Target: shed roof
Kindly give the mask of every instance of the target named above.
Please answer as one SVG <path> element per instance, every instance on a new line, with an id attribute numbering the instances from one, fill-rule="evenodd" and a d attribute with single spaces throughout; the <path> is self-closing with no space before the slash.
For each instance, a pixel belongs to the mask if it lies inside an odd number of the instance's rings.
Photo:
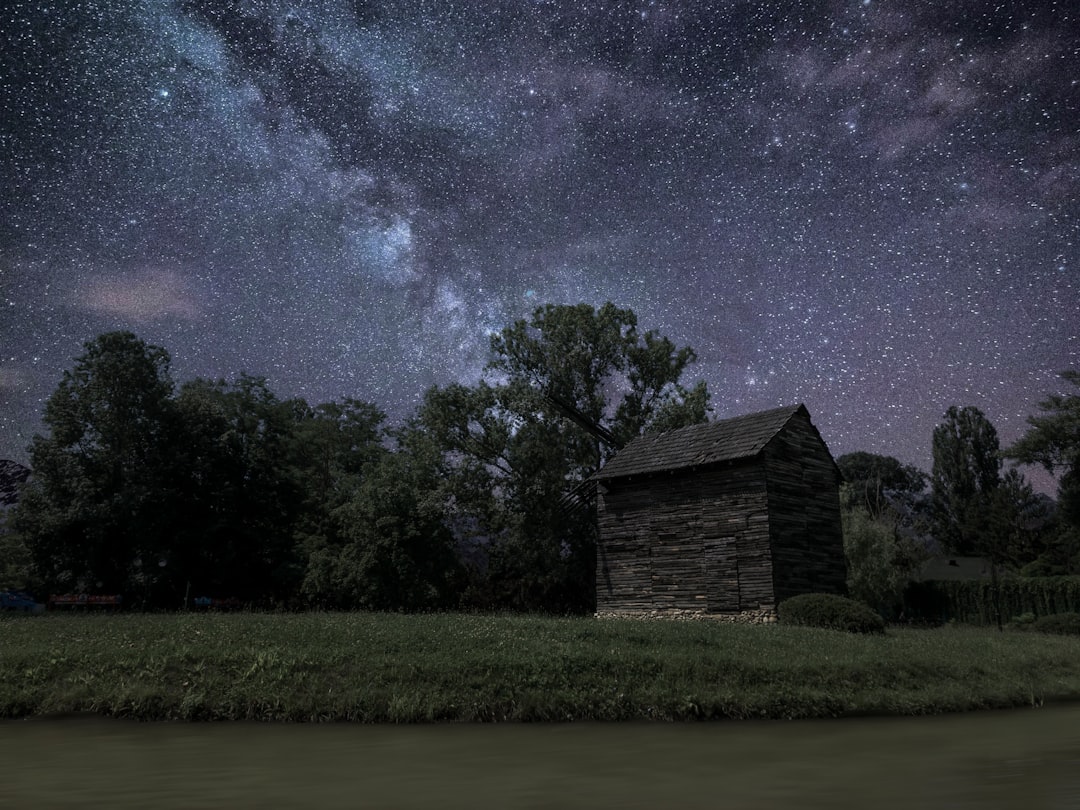
<path id="1" fill-rule="evenodd" d="M 751 458 L 759 454 L 774 436 L 800 411 L 810 418 L 805 405 L 799 404 L 722 420 L 693 425 L 662 433 L 645 435 L 633 440 L 593 476 L 601 480 L 640 475 L 707 465 L 719 462 Z"/>

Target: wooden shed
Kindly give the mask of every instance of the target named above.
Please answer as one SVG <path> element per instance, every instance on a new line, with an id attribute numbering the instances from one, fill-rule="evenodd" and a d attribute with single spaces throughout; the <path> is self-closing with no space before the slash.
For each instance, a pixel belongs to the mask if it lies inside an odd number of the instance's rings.
<path id="1" fill-rule="evenodd" d="M 781 600 L 805 592 L 842 592 L 846 576 L 839 502 L 840 472 L 803 404 L 644 436 L 632 441 L 596 474 L 598 500 L 597 615 L 704 614 L 717 618 L 769 620 Z"/>

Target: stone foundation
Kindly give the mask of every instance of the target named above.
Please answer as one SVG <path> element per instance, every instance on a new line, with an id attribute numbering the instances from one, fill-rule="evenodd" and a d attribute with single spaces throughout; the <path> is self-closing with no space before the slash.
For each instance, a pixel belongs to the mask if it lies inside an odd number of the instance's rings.
<path id="1" fill-rule="evenodd" d="M 713 613 L 698 611 L 672 609 L 666 610 L 632 611 L 604 610 L 596 612 L 595 619 L 626 619 L 680 621 L 710 621 L 722 623 L 769 624 L 777 622 L 776 609 L 772 605 L 758 609 L 735 612 Z"/>

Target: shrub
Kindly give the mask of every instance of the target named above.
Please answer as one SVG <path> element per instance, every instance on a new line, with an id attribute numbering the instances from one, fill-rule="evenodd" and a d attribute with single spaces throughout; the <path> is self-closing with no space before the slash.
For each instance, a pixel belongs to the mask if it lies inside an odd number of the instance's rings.
<path id="1" fill-rule="evenodd" d="M 1035 620 L 1034 627 L 1036 631 L 1061 635 L 1075 635 L 1080 636 L 1080 613 L 1072 612 L 1045 615 Z"/>
<path id="2" fill-rule="evenodd" d="M 1034 613 L 1027 611 L 1017 616 L 1013 616 L 1010 620 L 1007 625 L 1010 630 L 1019 631 L 1030 631 L 1034 628 L 1036 617 Z"/>
<path id="3" fill-rule="evenodd" d="M 885 623 L 880 615 L 862 603 L 832 594 L 812 593 L 789 598 L 778 605 L 778 621 L 783 624 L 815 627 L 839 630 L 856 633 L 884 633 Z"/>

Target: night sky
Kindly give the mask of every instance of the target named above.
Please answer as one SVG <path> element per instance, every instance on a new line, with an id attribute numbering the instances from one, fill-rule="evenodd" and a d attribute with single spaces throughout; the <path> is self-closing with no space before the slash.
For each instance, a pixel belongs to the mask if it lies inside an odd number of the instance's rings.
<path id="1" fill-rule="evenodd" d="M 545 303 L 613 302 L 699 355 L 685 381 L 708 380 L 717 418 L 804 401 L 834 454 L 866 449 L 930 468 L 930 433 L 949 405 L 978 405 L 1010 443 L 1047 393 L 1066 390 L 1056 373 L 1080 366 L 1080 11 L 1074 2 L 767 2 L 431 1 L 122 0 L 7 1 L 0 12 L 0 456 L 24 462 L 45 401 L 86 341 L 107 330 L 128 329 L 171 352 L 175 379 L 262 374 L 277 393 L 315 403 L 349 396 L 372 401 L 398 419 L 410 413 L 431 384 L 477 381 L 487 357 L 488 335 Z"/>

